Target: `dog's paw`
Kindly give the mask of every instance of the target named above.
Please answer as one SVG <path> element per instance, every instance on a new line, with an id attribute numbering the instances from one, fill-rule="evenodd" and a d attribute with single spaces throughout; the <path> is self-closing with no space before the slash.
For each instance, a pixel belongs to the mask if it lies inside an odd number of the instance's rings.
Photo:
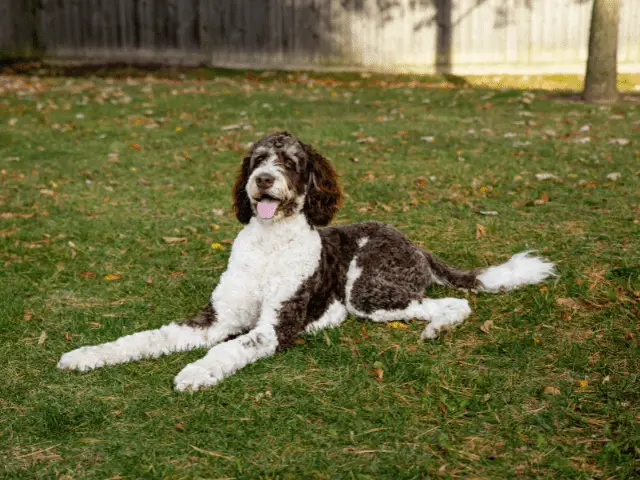
<path id="1" fill-rule="evenodd" d="M 433 339 L 437 337 L 442 330 L 446 330 L 449 327 L 463 322 L 471 313 L 471 309 L 466 299 L 446 298 L 442 299 L 434 300 L 431 306 L 430 318 L 430 322 L 420 336 L 423 339 Z"/>
<path id="2" fill-rule="evenodd" d="M 60 369 L 77 370 L 82 372 L 101 367 L 105 363 L 98 352 L 95 347 L 82 347 L 75 350 L 63 354 L 56 366 Z"/>
<path id="3" fill-rule="evenodd" d="M 196 391 L 200 389 L 215 385 L 219 380 L 216 376 L 212 375 L 208 370 L 195 364 L 189 364 L 174 378 L 174 383 L 176 391 L 185 391 L 187 390 Z"/>

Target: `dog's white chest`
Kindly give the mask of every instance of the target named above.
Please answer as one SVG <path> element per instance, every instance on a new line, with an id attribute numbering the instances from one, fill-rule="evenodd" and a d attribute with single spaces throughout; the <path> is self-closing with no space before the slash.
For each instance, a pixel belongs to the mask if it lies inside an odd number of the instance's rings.
<path id="1" fill-rule="evenodd" d="M 219 288 L 214 293 L 213 299 L 218 303 L 226 298 L 242 296 L 243 321 L 252 323 L 256 321 L 265 305 L 277 310 L 279 305 L 292 298 L 302 285 L 318 268 L 321 255 L 321 240 L 317 231 L 311 230 L 302 216 L 289 223 L 274 225 L 269 228 L 253 221 L 239 234 L 234 243 L 228 268 L 221 278 Z"/>

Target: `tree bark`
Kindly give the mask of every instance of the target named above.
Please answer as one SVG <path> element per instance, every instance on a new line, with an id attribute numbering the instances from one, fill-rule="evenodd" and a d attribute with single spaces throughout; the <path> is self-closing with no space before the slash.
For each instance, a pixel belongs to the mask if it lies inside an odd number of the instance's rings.
<path id="1" fill-rule="evenodd" d="M 621 0 L 594 0 L 591 21 L 589 41 L 589 53 L 586 72 L 583 97 L 586 102 L 593 103 L 613 103 L 618 100 L 617 79 L 617 57 L 618 31 Z"/>

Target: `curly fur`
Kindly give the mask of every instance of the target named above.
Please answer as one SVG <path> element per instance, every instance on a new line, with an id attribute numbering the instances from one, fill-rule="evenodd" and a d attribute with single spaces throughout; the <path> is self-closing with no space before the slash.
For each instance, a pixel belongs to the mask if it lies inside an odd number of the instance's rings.
<path id="1" fill-rule="evenodd" d="M 234 212 L 244 227 L 234 241 L 228 265 L 201 314 L 181 324 L 172 323 L 159 329 L 135 333 L 105 344 L 77 349 L 62 355 L 58 367 L 83 371 L 146 357 L 155 357 L 175 351 L 204 347 L 210 348 L 204 357 L 185 367 L 175 378 L 176 390 L 194 390 L 214 385 L 244 366 L 294 345 L 298 335 L 340 325 L 348 314 L 378 322 L 416 318 L 429 322 L 421 337 L 430 339 L 460 323 L 471 313 L 467 300 L 454 298 L 432 299 L 424 297 L 425 288 L 435 284 L 489 291 L 506 290 L 541 281 L 553 274 L 554 264 L 526 253 L 515 255 L 505 264 L 484 269 L 462 270 L 448 265 L 413 243 L 393 227 L 377 222 L 326 227 L 340 207 L 342 196 L 336 172 L 330 162 L 311 147 L 286 132 L 280 132 L 263 138 L 254 144 L 242 162 L 233 189 Z"/>

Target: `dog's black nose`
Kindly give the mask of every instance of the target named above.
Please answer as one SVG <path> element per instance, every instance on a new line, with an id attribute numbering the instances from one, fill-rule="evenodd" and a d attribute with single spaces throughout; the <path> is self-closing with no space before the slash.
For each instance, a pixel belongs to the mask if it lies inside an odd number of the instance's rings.
<path id="1" fill-rule="evenodd" d="M 274 183 L 274 179 L 273 175 L 265 173 L 266 174 L 261 174 L 256 177 L 256 182 L 257 186 L 261 189 L 266 189 L 270 188 L 273 184 Z"/>

